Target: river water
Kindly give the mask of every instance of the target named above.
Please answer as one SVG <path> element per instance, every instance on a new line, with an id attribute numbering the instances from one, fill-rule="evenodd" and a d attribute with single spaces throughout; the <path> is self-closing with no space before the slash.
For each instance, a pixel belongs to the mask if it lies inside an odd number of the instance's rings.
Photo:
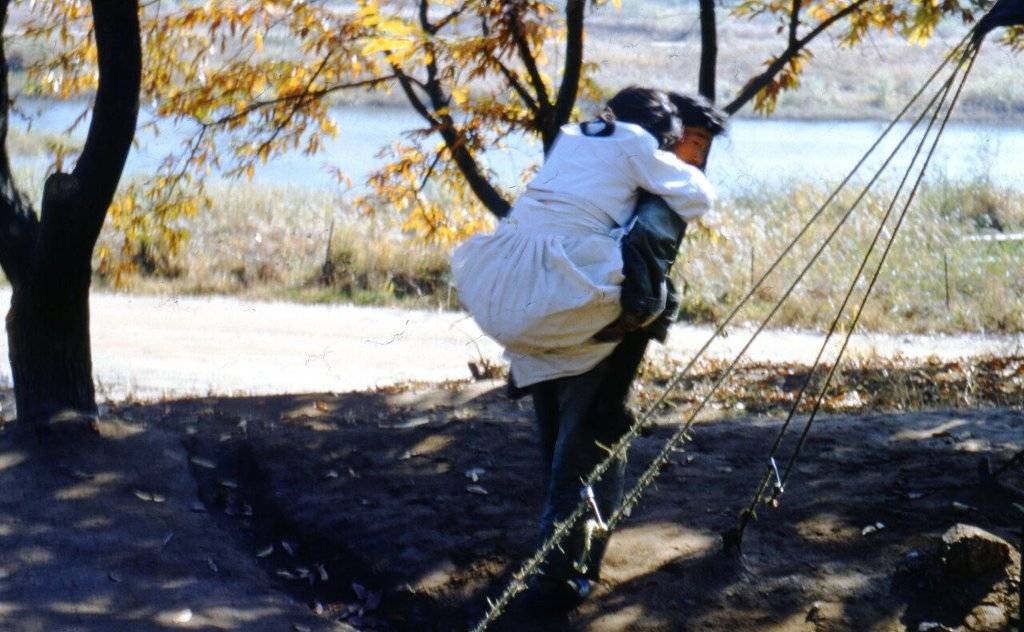
<path id="1" fill-rule="evenodd" d="M 885 128 L 886 122 L 856 121 L 804 121 L 765 119 L 739 119 L 732 122 L 727 136 L 715 142 L 710 160 L 709 177 L 725 196 L 795 179 L 831 181 L 844 177 Z M 423 125 L 417 114 L 401 108 L 347 107 L 332 111 L 341 131 L 338 137 L 327 142 L 324 153 L 312 157 L 294 153 L 278 157 L 256 170 L 256 180 L 263 183 L 312 187 L 337 187 L 328 167 L 340 167 L 358 187 L 384 160 L 376 156 L 381 148 L 401 138 L 403 132 Z M 928 171 L 933 176 L 938 174 L 955 179 L 989 177 L 994 183 L 1024 189 L 1024 127 L 950 123 Z M 141 130 L 128 161 L 127 174 L 153 173 L 165 155 L 178 149 L 192 128 L 189 124 L 161 123 L 159 135 Z M 520 137 L 512 139 L 504 149 L 488 151 L 481 159 L 496 173 L 503 186 L 514 187 L 522 170 L 542 159 L 540 144 Z M 84 109 L 81 103 L 22 101 L 18 106 L 34 118 L 32 130 L 61 134 Z M 859 173 L 868 178 L 909 126 L 900 123 Z M 912 137 L 891 166 L 895 175 L 908 164 L 910 152 L 916 147 L 917 137 Z M 26 127 L 25 121 L 13 117 L 11 127 Z M 84 136 L 85 128 L 83 123 L 73 135 Z M 144 110 L 141 121 L 150 120 L 151 113 Z"/>

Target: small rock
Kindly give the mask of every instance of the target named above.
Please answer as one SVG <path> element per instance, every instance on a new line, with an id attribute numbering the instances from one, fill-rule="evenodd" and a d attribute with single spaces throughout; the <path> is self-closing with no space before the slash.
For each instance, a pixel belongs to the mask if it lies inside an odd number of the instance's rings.
<path id="1" fill-rule="evenodd" d="M 188 623 L 192 620 L 193 616 L 192 610 L 187 608 L 175 614 L 172 620 L 175 623 L 180 624 L 184 624 Z"/>
<path id="2" fill-rule="evenodd" d="M 1006 614 L 1002 608 L 993 605 L 983 604 L 974 608 L 966 618 L 964 622 L 969 630 L 973 632 L 999 632 L 1007 629 L 1008 620 Z"/>
<path id="3" fill-rule="evenodd" d="M 958 580 L 969 580 L 1000 573 L 1006 573 L 1012 558 L 1012 547 L 1003 539 L 980 528 L 964 524 L 956 524 L 942 535 L 944 568 L 947 574 Z"/>

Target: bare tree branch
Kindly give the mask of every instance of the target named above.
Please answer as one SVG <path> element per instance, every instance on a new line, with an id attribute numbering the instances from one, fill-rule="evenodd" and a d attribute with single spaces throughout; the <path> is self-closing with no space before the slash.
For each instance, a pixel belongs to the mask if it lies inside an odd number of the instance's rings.
<path id="1" fill-rule="evenodd" d="M 801 9 L 801 0 L 793 0 L 790 18 L 789 29 L 789 36 L 788 40 L 789 46 L 794 46 L 798 40 L 798 29 L 800 21 L 799 17 Z"/>
<path id="2" fill-rule="evenodd" d="M 10 102 L 7 79 L 8 69 L 4 47 L 5 41 L 1 33 L 6 23 L 8 0 L 0 0 L 0 266 L 12 284 L 16 284 L 24 277 L 31 249 L 38 227 L 38 219 L 32 208 L 17 189 L 11 169 L 6 147 L 9 108 Z"/>
<path id="3" fill-rule="evenodd" d="M 541 109 L 543 110 L 551 107 L 550 97 L 536 62 L 536 58 L 532 52 L 524 33 L 521 14 L 519 10 L 519 0 L 513 0 L 507 10 L 509 25 L 519 55 L 526 68 L 532 85 L 536 94 L 536 99 Z M 581 0 L 572 0 L 571 4 Z"/>
<path id="4" fill-rule="evenodd" d="M 253 101 L 242 110 L 225 115 L 208 123 L 200 123 L 204 127 L 217 127 L 243 118 L 259 110 L 288 102 L 298 102 L 296 109 L 310 102 L 332 93 L 348 89 L 352 89 L 370 87 L 397 80 L 397 76 L 393 74 L 359 81 L 332 85 L 316 90 L 308 90 L 271 99 Z"/>
<path id="5" fill-rule="evenodd" d="M 426 106 L 413 89 L 413 81 L 401 69 L 393 65 L 392 67 L 394 74 L 409 102 L 417 113 L 429 123 L 434 128 L 440 127 L 440 123 Z"/>
<path id="6" fill-rule="evenodd" d="M 509 203 L 490 182 L 467 147 L 450 114 L 435 114 L 448 106 L 448 101 L 437 78 L 436 67 L 432 70 L 428 68 L 428 77 L 425 90 L 431 100 L 432 112 L 416 94 L 409 79 L 402 70 L 393 64 L 392 68 L 403 90 L 414 109 L 440 133 L 454 161 L 475 195 L 487 209 L 500 218 L 506 216 L 511 207 Z"/>
<path id="7" fill-rule="evenodd" d="M 81 197 L 77 215 L 84 231 L 83 244 L 87 243 L 90 254 L 104 221 L 107 210 L 114 196 L 134 136 L 138 114 L 141 79 L 141 42 L 137 2 L 133 0 L 93 0 L 92 7 L 98 58 L 99 78 L 93 114 L 84 146 L 72 175 L 77 182 Z"/>
<path id="8" fill-rule="evenodd" d="M 701 52 L 698 85 L 699 93 L 714 103 L 716 97 L 717 57 L 718 54 L 717 39 L 716 13 L 715 0 L 700 0 Z"/>
<path id="9" fill-rule="evenodd" d="M 722 109 L 731 116 L 745 105 L 764 88 L 768 86 L 777 73 L 797 55 L 815 38 L 834 24 L 859 9 L 868 0 L 857 0 L 820 23 L 812 30 L 787 48 L 763 73 L 751 79 L 731 102 Z"/>
<path id="10" fill-rule="evenodd" d="M 494 63 L 513 89 L 524 103 L 536 116 L 540 111 L 539 106 L 537 102 L 522 83 L 517 75 L 496 57 Z"/>

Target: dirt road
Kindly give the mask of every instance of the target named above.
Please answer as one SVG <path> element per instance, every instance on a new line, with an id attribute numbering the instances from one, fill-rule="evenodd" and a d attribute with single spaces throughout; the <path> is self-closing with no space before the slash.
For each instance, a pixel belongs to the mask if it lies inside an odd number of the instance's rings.
<path id="1" fill-rule="evenodd" d="M 101 396 L 117 400 L 129 395 L 144 399 L 166 395 L 340 392 L 411 380 L 435 381 L 468 377 L 467 362 L 477 358 L 500 359 L 500 347 L 482 335 L 471 319 L 459 313 L 334 305 L 326 306 L 244 301 L 231 298 L 153 297 L 97 293 L 92 296 L 92 331 L 95 376 Z M 1010 351 L 1024 347 L 1024 334 L 1013 337 L 858 335 L 851 345 L 851 353 L 924 357 L 935 354 L 945 358 Z M 752 359 L 810 363 L 822 338 L 819 334 L 773 330 L 762 335 L 747 355 Z M 699 348 L 712 332 L 708 327 L 678 326 L 664 352 L 684 356 Z M 739 327 L 712 346 L 710 356 L 731 358 L 746 342 L 750 331 Z M 0 379 L 10 384 L 9 364 L 0 362 Z M 0 304 L 9 304 L 9 289 L 0 290 Z M 6 337 L 0 337 L 0 351 L 6 356 Z"/>

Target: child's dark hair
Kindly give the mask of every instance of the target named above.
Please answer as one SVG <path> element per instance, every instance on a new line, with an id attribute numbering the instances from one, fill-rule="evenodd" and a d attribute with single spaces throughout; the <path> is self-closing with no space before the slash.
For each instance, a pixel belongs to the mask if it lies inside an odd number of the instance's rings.
<path id="1" fill-rule="evenodd" d="M 726 127 L 726 115 L 718 109 L 707 99 L 700 95 L 686 95 L 675 92 L 668 92 L 668 98 L 677 111 L 680 120 L 683 127 L 699 127 L 708 130 L 713 137 L 722 134 Z"/>
<path id="2" fill-rule="evenodd" d="M 682 130 L 679 117 L 667 94 L 659 90 L 634 86 L 630 86 L 620 91 L 607 102 L 605 111 L 599 117 L 612 128 L 615 121 L 637 124 L 656 138 L 659 148 L 664 149 L 676 143 L 681 136 Z"/>

